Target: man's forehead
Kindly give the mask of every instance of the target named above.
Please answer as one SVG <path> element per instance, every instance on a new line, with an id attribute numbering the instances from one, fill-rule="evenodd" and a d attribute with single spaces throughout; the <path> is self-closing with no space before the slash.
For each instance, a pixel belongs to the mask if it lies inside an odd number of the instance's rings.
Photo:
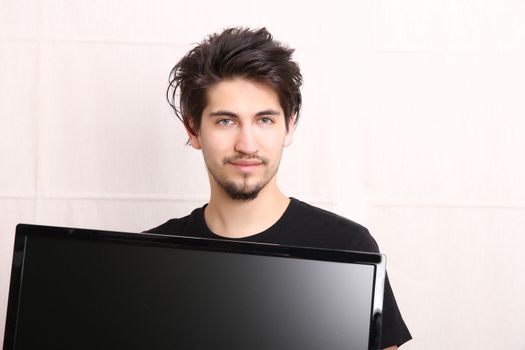
<path id="1" fill-rule="evenodd" d="M 283 113 L 277 93 L 270 87 L 266 85 L 248 80 L 237 78 L 239 79 L 224 80 L 207 89 L 206 94 L 207 99 L 205 110 L 209 113 L 216 113 L 220 111 L 226 111 L 234 113 L 244 112 L 257 113 L 263 111 L 272 111 L 281 114 Z"/>

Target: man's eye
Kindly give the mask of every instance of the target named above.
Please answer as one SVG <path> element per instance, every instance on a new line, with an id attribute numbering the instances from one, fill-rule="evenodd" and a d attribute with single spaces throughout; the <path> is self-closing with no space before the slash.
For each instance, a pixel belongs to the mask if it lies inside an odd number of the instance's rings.
<path id="1" fill-rule="evenodd" d="M 261 124 L 268 125 L 273 123 L 273 120 L 272 119 L 267 117 L 264 117 L 259 120 Z"/>
<path id="2" fill-rule="evenodd" d="M 217 121 L 217 124 L 223 126 L 233 125 L 234 124 L 233 120 L 229 119 L 222 119 Z"/>

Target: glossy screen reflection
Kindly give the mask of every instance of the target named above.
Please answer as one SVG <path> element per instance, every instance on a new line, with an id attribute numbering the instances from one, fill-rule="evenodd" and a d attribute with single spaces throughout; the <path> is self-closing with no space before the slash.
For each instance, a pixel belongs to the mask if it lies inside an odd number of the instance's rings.
<path id="1" fill-rule="evenodd" d="M 31 237 L 27 242 L 25 255 L 16 340 L 16 349 L 116 349 L 250 349 L 254 350 L 283 349 L 313 350 L 326 349 L 368 349 L 374 270 L 374 266 L 266 256 L 102 242 Z"/>

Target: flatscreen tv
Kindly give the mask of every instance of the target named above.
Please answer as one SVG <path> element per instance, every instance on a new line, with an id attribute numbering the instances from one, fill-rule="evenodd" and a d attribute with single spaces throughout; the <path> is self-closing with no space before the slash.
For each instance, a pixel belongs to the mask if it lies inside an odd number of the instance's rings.
<path id="1" fill-rule="evenodd" d="M 3 350 L 52 349 L 158 349 L 283 350 L 349 350 L 379 349 L 385 266 L 385 256 L 377 254 L 208 239 L 19 224 L 16 233 Z"/>

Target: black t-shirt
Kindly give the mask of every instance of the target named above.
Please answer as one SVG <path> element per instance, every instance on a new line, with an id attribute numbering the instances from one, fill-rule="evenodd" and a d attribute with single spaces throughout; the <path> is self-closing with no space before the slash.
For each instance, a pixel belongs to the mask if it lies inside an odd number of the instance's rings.
<path id="1" fill-rule="evenodd" d="M 290 204 L 280 219 L 268 229 L 258 234 L 235 240 L 331 249 L 352 250 L 370 252 L 379 252 L 377 244 L 365 227 L 338 215 L 310 205 L 291 197 Z M 387 276 L 385 282 L 383 309 L 383 319 L 381 349 L 394 345 L 401 345 L 412 338 L 401 316 Z M 228 239 L 213 233 L 205 223 L 204 214 L 205 205 L 201 208 L 197 208 L 190 215 L 177 219 L 172 219 L 161 225 L 146 232 L 184 236 L 220 239 Z"/>

